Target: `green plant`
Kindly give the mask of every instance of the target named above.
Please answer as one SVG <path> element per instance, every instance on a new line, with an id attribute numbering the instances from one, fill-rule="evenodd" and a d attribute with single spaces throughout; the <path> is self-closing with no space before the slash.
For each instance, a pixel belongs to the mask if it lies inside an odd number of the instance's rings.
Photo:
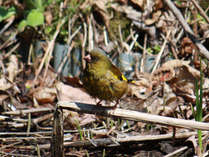
<path id="1" fill-rule="evenodd" d="M 76 126 L 77 124 L 78 131 L 80 135 L 80 140 L 83 141 L 84 139 L 83 131 L 82 130 L 80 125 L 78 121 L 76 121 Z"/>
<path id="2" fill-rule="evenodd" d="M 105 157 L 106 156 L 106 152 L 104 148 L 103 150 L 102 157 Z"/>
<path id="3" fill-rule="evenodd" d="M 49 3 L 47 7 L 46 10 L 50 10 L 50 12 L 52 15 L 53 16 L 52 23 L 48 25 L 46 24 L 44 27 L 44 33 L 47 37 L 47 38 L 51 39 L 53 35 L 56 30 L 57 25 L 61 19 L 65 18 L 71 20 L 71 22 L 64 24 L 60 30 L 59 34 L 56 40 L 57 42 L 62 43 L 66 43 L 68 40 L 69 35 L 68 37 L 69 32 L 68 31 L 69 27 L 67 26 L 71 25 L 71 32 L 73 32 L 82 24 L 79 19 L 74 21 L 75 17 L 73 16 L 81 14 L 80 13 L 80 7 L 84 1 L 85 0 L 70 0 L 65 7 L 60 10 L 61 6 L 60 8 L 61 3 L 63 3 L 63 0 L 54 0 L 53 2 Z M 81 40 L 79 39 L 78 39 L 79 41 Z"/>
<path id="4" fill-rule="evenodd" d="M 161 49 L 160 45 L 156 45 L 152 48 L 148 47 L 147 50 L 148 53 L 153 54 L 158 54 L 159 53 Z"/>
<path id="5" fill-rule="evenodd" d="M 16 14 L 16 11 L 14 7 L 9 8 L 7 9 L 4 7 L 0 7 L 0 22 L 1 22 L 6 19 L 10 18 L 12 15 Z"/>
<path id="6" fill-rule="evenodd" d="M 29 10 L 25 12 L 27 13 L 27 15 L 26 19 L 24 19 L 19 23 L 18 28 L 20 30 L 22 30 L 27 26 L 35 27 L 40 25 L 44 24 L 44 6 L 42 2 L 42 0 L 27 0 L 26 3 Z"/>
<path id="7" fill-rule="evenodd" d="M 202 120 L 203 112 L 202 114 L 203 110 L 202 112 L 202 106 L 203 90 L 203 74 L 201 68 L 200 69 L 200 78 L 199 82 L 197 79 L 195 83 L 195 87 L 196 103 L 196 113 L 193 107 L 193 110 L 192 108 L 194 116 L 196 121 L 197 121 L 201 122 Z M 202 132 L 201 130 L 197 130 L 198 136 L 198 141 L 199 147 L 202 153 L 203 150 L 202 141 Z"/>

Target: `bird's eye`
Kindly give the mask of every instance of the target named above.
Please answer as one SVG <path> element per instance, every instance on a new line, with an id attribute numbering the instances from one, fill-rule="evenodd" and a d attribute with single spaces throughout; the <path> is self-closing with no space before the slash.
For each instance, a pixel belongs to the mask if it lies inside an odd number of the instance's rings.
<path id="1" fill-rule="evenodd" d="M 96 62 L 98 59 L 98 57 L 94 56 L 91 57 L 93 62 Z"/>

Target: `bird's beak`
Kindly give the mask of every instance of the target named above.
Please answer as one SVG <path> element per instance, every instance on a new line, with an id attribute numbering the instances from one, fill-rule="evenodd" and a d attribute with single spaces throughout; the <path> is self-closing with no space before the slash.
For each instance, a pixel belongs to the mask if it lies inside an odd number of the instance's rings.
<path id="1" fill-rule="evenodd" d="M 91 57 L 89 53 L 88 55 L 86 55 L 83 59 L 87 61 L 88 63 L 91 62 Z"/>

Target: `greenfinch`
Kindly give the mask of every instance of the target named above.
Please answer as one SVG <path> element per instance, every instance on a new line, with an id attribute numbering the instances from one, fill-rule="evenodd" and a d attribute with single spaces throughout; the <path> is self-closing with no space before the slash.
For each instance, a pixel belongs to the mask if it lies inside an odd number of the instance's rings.
<path id="1" fill-rule="evenodd" d="M 92 97 L 100 99 L 100 101 L 96 104 L 98 105 L 100 104 L 102 100 L 109 101 L 116 101 L 116 103 L 114 107 L 117 107 L 118 102 L 119 104 L 119 99 L 125 94 L 128 88 L 128 82 L 124 75 L 121 72 L 115 65 L 113 65 L 109 58 L 100 51 L 102 50 L 96 49 L 91 50 L 88 55 L 84 57 L 87 63 L 85 68 L 83 74 L 82 80 L 84 87 L 87 91 Z"/>

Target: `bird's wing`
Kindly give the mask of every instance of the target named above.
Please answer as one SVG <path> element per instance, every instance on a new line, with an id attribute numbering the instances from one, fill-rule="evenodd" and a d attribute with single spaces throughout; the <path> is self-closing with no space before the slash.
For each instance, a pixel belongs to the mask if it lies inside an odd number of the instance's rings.
<path id="1" fill-rule="evenodd" d="M 118 79 L 122 81 L 122 80 L 126 80 L 127 82 L 127 79 L 126 78 L 116 66 L 112 64 L 112 65 L 111 69 L 114 76 Z"/>

